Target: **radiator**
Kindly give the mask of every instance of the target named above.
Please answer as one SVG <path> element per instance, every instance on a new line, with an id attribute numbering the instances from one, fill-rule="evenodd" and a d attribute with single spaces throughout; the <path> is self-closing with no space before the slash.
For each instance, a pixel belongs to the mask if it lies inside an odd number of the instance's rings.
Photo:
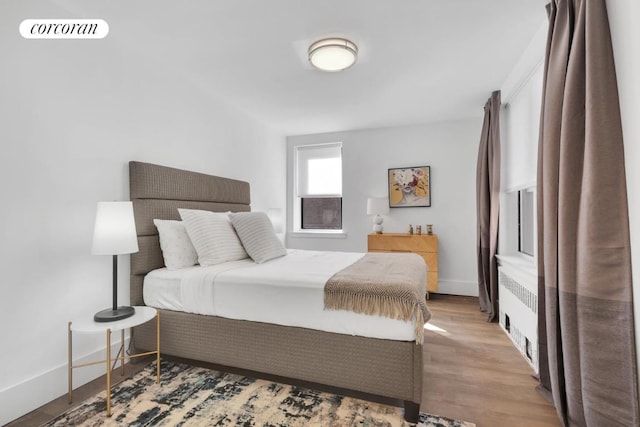
<path id="1" fill-rule="evenodd" d="M 537 317 L 538 302 L 537 291 L 537 278 L 512 267 L 499 266 L 498 270 L 499 274 L 499 306 L 500 310 L 499 321 L 501 327 L 534 370 L 538 374 L 538 346 Z"/>

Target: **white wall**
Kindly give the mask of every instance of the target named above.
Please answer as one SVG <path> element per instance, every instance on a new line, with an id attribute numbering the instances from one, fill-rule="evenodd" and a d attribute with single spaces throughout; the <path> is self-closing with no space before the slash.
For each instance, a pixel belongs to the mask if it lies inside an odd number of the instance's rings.
<path id="1" fill-rule="evenodd" d="M 623 129 L 630 224 L 630 233 L 632 252 L 632 267 L 634 287 L 634 305 L 636 344 L 637 349 L 640 342 L 640 166 L 640 120 L 640 82 L 638 78 L 640 74 L 640 27 L 638 23 L 640 19 L 640 4 L 635 0 L 607 0 L 607 4 L 615 59 Z M 636 351 L 639 367 L 640 365 L 640 352 Z"/>
<path id="2" fill-rule="evenodd" d="M 392 208 L 384 218 L 384 231 L 406 233 L 409 224 L 433 224 L 434 232 L 439 236 L 439 293 L 477 295 L 476 246 L 476 215 L 475 176 L 478 144 L 482 125 L 482 118 L 414 126 L 366 130 L 288 137 L 288 177 L 292 176 L 292 149 L 294 145 L 328 142 L 343 142 L 343 227 L 347 238 L 320 238 L 296 237 L 289 233 L 287 243 L 290 248 L 367 252 L 367 236 L 372 230 L 372 216 L 366 215 L 366 202 L 368 197 L 387 197 L 387 170 L 391 168 L 427 165 L 431 167 L 432 206 L 420 208 Z M 293 194 L 291 178 L 287 181 L 289 196 Z M 289 197 L 288 210 L 291 217 L 291 205 Z M 293 228 L 289 220 L 288 231 Z"/>
<path id="3" fill-rule="evenodd" d="M 114 37 L 93 41 L 24 40 L 18 34 L 18 24 L 25 17 L 17 3 L 0 18 L 0 50 L 3 56 L 0 71 L 0 197 L 2 201 L 0 258 L 1 262 L 0 333 L 0 425 L 66 392 L 67 321 L 111 306 L 111 258 L 89 254 L 96 203 L 102 200 L 128 200 L 127 161 L 139 160 L 250 181 L 253 209 L 285 208 L 285 137 L 221 103 L 189 82 L 188 76 L 180 75 L 122 44 Z M 104 337 L 85 335 L 75 339 L 74 352 L 78 359 L 104 351 Z M 128 303 L 128 258 L 121 256 L 119 303 Z M 76 386 L 101 372 L 99 368 L 78 369 Z"/>

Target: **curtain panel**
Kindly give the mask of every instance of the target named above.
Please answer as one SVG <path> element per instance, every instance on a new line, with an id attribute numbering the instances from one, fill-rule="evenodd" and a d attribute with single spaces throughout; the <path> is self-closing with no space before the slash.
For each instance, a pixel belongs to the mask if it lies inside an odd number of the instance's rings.
<path id="1" fill-rule="evenodd" d="M 479 148 L 476 179 L 477 192 L 477 253 L 479 298 L 480 310 L 487 313 L 487 321 L 496 321 L 499 313 L 498 298 L 498 275 L 496 255 L 497 251 L 500 187 L 500 126 L 499 119 L 501 102 L 500 91 L 494 91 L 484 106 L 485 113 Z"/>
<path id="2" fill-rule="evenodd" d="M 629 231 L 623 144 L 616 78 L 605 0 L 555 0 L 547 6 L 549 21 L 538 156 L 538 257 L 540 386 L 551 392 L 559 417 L 565 426 L 639 426 L 636 360 L 635 353 Z"/>

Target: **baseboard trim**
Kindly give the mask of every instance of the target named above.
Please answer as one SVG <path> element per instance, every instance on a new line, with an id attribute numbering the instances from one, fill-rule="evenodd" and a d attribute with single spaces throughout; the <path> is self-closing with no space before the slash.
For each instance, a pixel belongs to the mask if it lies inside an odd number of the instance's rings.
<path id="1" fill-rule="evenodd" d="M 444 294 L 456 295 L 465 296 L 478 296 L 478 286 L 476 282 L 466 281 L 444 280 L 440 279 L 438 282 L 438 291 L 433 293 Z"/>
<path id="2" fill-rule="evenodd" d="M 0 391 L 0 405 L 3 409 L 0 413 L 0 425 L 4 425 L 67 393 L 68 389 L 68 365 L 64 363 L 53 368 Z M 73 388 L 75 389 L 105 374 L 105 365 L 100 364 L 74 369 L 73 375 Z M 105 347 L 89 354 L 73 360 L 74 365 L 105 359 Z M 112 355 L 118 351 L 120 342 L 112 343 Z M 129 339 L 125 338 L 125 350 L 128 346 Z"/>

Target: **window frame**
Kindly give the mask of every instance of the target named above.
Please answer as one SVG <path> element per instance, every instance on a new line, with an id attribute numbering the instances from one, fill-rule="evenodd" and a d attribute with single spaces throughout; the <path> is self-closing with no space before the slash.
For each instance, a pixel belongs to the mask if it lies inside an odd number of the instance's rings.
<path id="1" fill-rule="evenodd" d="M 302 235 L 317 235 L 324 234 L 331 235 L 344 234 L 344 202 L 342 194 L 342 178 L 340 185 L 340 194 L 306 195 L 301 197 L 299 189 L 300 182 L 300 175 L 299 154 L 301 150 L 325 149 L 334 147 L 338 147 L 340 152 L 340 169 L 342 177 L 343 164 L 342 159 L 343 155 L 342 150 L 343 146 L 342 142 L 330 142 L 328 143 L 306 144 L 296 145 L 292 147 L 293 161 L 293 184 L 292 205 L 293 211 L 292 220 L 292 233 Z M 340 198 L 340 229 L 330 228 L 303 228 L 303 211 L 302 200 L 305 198 Z"/>

